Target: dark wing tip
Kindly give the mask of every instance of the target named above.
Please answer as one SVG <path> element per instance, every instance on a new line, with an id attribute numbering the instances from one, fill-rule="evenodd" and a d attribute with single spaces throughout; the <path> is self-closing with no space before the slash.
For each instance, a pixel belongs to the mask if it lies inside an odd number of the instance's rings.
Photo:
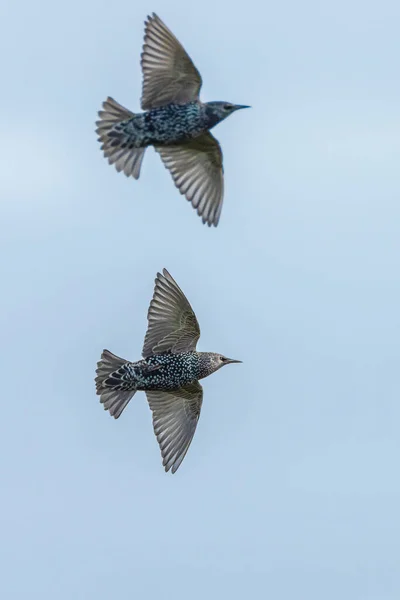
<path id="1" fill-rule="evenodd" d="M 163 268 L 162 270 L 162 274 L 161 272 L 157 272 L 156 278 L 155 281 L 157 284 L 157 281 L 162 281 L 163 279 L 167 279 L 171 280 L 172 278 L 170 274 L 166 268 Z"/>
<path id="2" fill-rule="evenodd" d="M 214 226 L 215 228 L 218 224 L 218 221 L 213 220 L 215 219 L 211 219 L 205 218 L 203 216 L 202 220 L 203 224 L 207 225 L 209 227 Z"/>
<path id="3" fill-rule="evenodd" d="M 155 12 L 152 12 L 149 16 L 148 14 L 145 21 L 144 21 L 146 28 L 147 28 L 149 24 L 154 21 L 160 21 L 159 17 L 158 16 Z"/>

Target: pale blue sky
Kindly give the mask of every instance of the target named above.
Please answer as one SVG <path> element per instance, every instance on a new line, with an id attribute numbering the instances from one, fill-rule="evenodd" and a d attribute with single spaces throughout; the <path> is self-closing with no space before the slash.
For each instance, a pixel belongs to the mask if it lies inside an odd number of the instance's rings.
<path id="1" fill-rule="evenodd" d="M 399 368 L 400 136 L 399 1 L 273 2 L 247 1 L 237 8 L 234 2 L 134 2 L 17 0 L 0 7 L 2 72 L 0 170 L 2 286 L 0 301 L 2 360 L 0 596 L 7 599 L 78 600 L 269 598 L 277 600 L 396 600 L 400 597 Z M 97 111 L 108 94 L 133 110 L 139 110 L 141 79 L 139 63 L 145 16 L 155 10 L 186 47 L 204 77 L 202 99 L 249 104 L 254 108 L 235 114 L 214 130 L 225 152 L 226 197 L 219 228 L 207 229 L 176 190 L 157 154 L 147 151 L 139 183 L 116 173 L 103 158 L 93 129 Z M 137 394 L 119 422 L 104 413 L 94 392 L 94 371 L 103 347 L 132 360 L 140 357 L 155 273 L 166 266 L 189 297 L 202 327 L 200 347 L 244 360 L 205 380 L 203 409 L 194 443 L 175 477 L 163 472 L 145 395 Z"/>

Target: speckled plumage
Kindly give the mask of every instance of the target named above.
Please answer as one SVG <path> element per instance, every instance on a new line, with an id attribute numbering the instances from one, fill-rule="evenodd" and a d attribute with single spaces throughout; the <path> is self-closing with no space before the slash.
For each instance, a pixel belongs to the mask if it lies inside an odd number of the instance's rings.
<path id="1" fill-rule="evenodd" d="M 172 104 L 150 110 L 144 113 L 136 114 L 131 118 L 116 124 L 107 136 L 114 139 L 109 145 L 129 149 L 146 147 L 150 145 L 165 145 L 186 140 L 192 139 L 214 126 L 213 119 L 206 106 L 195 101 L 184 105 Z"/>
<path id="2" fill-rule="evenodd" d="M 109 97 L 103 104 L 103 110 L 99 111 L 100 120 L 96 122 L 101 147 L 110 164 L 114 164 L 117 170 L 138 179 L 146 146 L 153 146 L 170 172 L 177 188 L 192 203 L 205 224 L 217 226 L 222 208 L 224 183 L 223 178 L 222 152 L 219 143 L 210 133 L 210 129 L 237 110 L 246 106 L 222 102 L 201 103 L 199 96 L 202 83 L 200 74 L 180 43 L 155 13 L 145 22 L 145 36 L 141 61 L 143 76 L 143 86 L 141 103 L 144 113 L 133 113 Z"/>
<path id="3" fill-rule="evenodd" d="M 109 376 L 104 382 L 105 387 L 111 386 L 115 389 L 120 389 L 126 391 L 167 390 L 174 390 L 192 382 L 206 377 L 214 372 L 213 359 L 215 353 L 201 352 L 184 352 L 178 353 L 164 352 L 136 362 L 126 362 Z"/>
<path id="4" fill-rule="evenodd" d="M 195 315 L 185 295 L 168 272 L 164 269 L 163 274 L 157 273 L 154 292 L 148 313 L 148 325 L 142 353 L 143 359 L 136 362 L 127 361 L 104 349 L 96 371 L 96 391 L 105 408 L 115 419 L 119 417 L 133 396 L 138 391 L 145 391 L 153 414 L 153 426 L 161 451 L 165 470 L 175 472 L 181 463 L 188 449 L 194 434 L 202 405 L 203 389 L 198 380 L 206 377 L 227 364 L 240 362 L 212 352 L 196 352 L 196 345 L 200 335 L 200 329 Z"/>

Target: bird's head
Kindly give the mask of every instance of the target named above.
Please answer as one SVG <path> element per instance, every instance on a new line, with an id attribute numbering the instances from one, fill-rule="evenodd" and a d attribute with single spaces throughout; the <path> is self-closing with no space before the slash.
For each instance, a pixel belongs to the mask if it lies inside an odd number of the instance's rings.
<path id="1" fill-rule="evenodd" d="M 216 353 L 210 353 L 210 365 L 213 373 L 214 372 L 218 370 L 222 367 L 228 364 L 239 363 L 243 361 L 228 358 L 223 355 Z"/>
<path id="2" fill-rule="evenodd" d="M 227 102 L 219 101 L 215 101 L 206 103 L 206 113 L 209 119 L 210 123 L 210 128 L 223 120 L 234 112 L 238 110 L 246 108 L 250 108 L 250 106 L 244 105 L 238 105 Z"/>

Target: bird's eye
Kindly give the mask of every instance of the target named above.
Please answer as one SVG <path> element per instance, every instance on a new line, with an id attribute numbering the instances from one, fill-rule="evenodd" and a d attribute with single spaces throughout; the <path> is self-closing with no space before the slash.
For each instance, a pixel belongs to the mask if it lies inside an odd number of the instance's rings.
<path id="1" fill-rule="evenodd" d="M 222 362 L 224 362 L 226 360 L 224 356 L 220 356 L 221 363 Z"/>
<path id="2" fill-rule="evenodd" d="M 225 104 L 224 107 L 223 107 L 225 111 L 229 111 L 232 110 L 233 106 L 232 104 Z"/>

